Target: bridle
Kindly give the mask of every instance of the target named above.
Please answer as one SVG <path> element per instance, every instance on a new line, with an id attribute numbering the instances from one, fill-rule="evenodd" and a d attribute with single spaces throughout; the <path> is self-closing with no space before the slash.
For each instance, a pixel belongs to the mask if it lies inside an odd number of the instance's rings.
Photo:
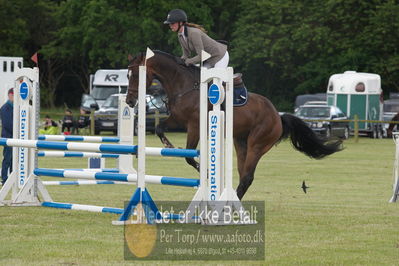
<path id="1" fill-rule="evenodd" d="M 168 110 L 169 110 L 169 104 L 171 100 L 175 101 L 180 98 L 194 91 L 198 91 L 200 88 L 200 82 L 196 80 L 199 80 L 199 73 L 198 75 L 196 71 L 194 74 L 194 80 L 193 88 L 180 93 L 170 95 L 172 96 L 162 100 L 165 104 Z M 128 80 L 130 80 L 131 74 L 131 70 L 132 72 L 134 68 L 138 68 L 140 66 L 144 65 L 144 60 L 145 57 L 144 52 L 141 52 L 139 56 L 136 56 L 141 58 L 139 63 L 135 63 L 131 65 L 128 66 Z M 153 105 L 158 109 L 159 109 L 154 103 Z M 135 59 L 131 60 L 134 61 Z M 152 103 L 152 98 L 151 101 Z"/>

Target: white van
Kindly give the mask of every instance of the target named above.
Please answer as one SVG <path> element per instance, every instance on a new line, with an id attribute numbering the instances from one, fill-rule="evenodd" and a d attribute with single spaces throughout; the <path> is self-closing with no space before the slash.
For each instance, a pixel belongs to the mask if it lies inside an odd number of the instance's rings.
<path id="1" fill-rule="evenodd" d="M 127 73 L 128 75 L 128 69 L 101 69 L 96 71 L 95 75 L 90 75 L 90 94 L 94 99 L 100 107 L 102 106 L 105 101 L 110 95 L 120 93 L 126 93 L 128 84 Z"/>

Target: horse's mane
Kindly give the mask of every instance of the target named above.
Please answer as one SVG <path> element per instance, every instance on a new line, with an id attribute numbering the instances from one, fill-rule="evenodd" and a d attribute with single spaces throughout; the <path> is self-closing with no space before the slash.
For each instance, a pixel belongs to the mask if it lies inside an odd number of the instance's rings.
<path id="1" fill-rule="evenodd" d="M 153 50 L 154 54 L 165 58 L 170 62 L 174 64 L 177 69 L 184 71 L 190 76 L 194 79 L 194 81 L 198 82 L 199 78 L 200 70 L 200 68 L 194 65 L 192 65 L 186 66 L 184 62 L 181 58 L 160 50 Z M 140 52 L 140 53 L 136 55 L 133 59 L 130 60 L 129 64 L 131 64 L 138 59 L 140 63 L 145 57 L 145 52 Z M 134 65 L 128 65 L 130 66 L 128 67 L 132 66 Z"/>
<path id="2" fill-rule="evenodd" d="M 170 59 L 176 63 L 179 66 L 188 71 L 192 74 L 195 74 L 199 72 L 200 70 L 200 68 L 194 65 L 192 65 L 186 66 L 181 58 L 168 53 L 163 51 L 158 50 L 154 50 L 153 52 L 158 55 L 164 56 Z"/>
<path id="3" fill-rule="evenodd" d="M 153 52 L 156 54 L 158 54 L 168 57 L 173 60 L 177 63 L 179 62 L 177 61 L 181 58 L 178 57 L 163 51 L 159 50 L 154 50 Z"/>

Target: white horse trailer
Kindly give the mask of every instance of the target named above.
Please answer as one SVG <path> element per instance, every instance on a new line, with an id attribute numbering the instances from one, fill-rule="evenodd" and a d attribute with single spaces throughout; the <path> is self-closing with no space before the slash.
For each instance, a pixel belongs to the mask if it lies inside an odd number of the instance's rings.
<path id="1" fill-rule="evenodd" d="M 21 57 L 8 57 L 0 56 L 0 106 L 5 103 L 8 98 L 7 93 L 9 89 L 14 87 L 15 77 L 15 72 L 23 67 L 23 58 Z"/>
<path id="2" fill-rule="evenodd" d="M 383 133 L 382 124 L 377 121 L 382 121 L 382 113 L 383 103 L 382 98 L 381 79 L 378 74 L 366 73 L 361 73 L 354 71 L 347 71 L 340 74 L 335 74 L 330 77 L 327 89 L 327 101 L 328 105 L 338 106 L 350 119 L 354 119 L 356 114 L 359 120 L 367 120 L 358 123 L 360 133 L 364 133 L 375 138 L 382 137 Z M 350 126 L 353 131 L 354 128 L 354 123 L 351 121 Z"/>

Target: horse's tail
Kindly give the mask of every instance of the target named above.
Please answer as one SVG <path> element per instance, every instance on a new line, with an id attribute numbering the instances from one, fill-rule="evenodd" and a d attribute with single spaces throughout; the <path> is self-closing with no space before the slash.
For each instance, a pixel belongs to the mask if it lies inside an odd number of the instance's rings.
<path id="1" fill-rule="evenodd" d="M 280 140 L 290 137 L 292 143 L 295 148 L 299 151 L 304 153 L 308 156 L 316 159 L 320 159 L 326 156 L 334 153 L 338 151 L 342 150 L 342 141 L 337 139 L 338 140 L 323 140 L 318 137 L 313 131 L 304 121 L 297 117 L 293 115 L 287 114 L 283 114 L 281 117 L 283 130 L 282 137 L 281 135 Z"/>

